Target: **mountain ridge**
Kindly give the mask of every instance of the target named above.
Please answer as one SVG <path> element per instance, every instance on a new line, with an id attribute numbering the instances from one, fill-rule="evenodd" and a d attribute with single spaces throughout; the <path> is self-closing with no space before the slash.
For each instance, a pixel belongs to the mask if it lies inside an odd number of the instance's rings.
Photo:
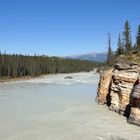
<path id="1" fill-rule="evenodd" d="M 100 62 L 105 62 L 107 59 L 107 53 L 106 52 L 98 53 L 95 52 L 91 53 L 81 54 L 75 55 L 77 54 L 68 56 L 64 57 L 66 58 L 74 59 L 83 60 L 95 61 Z"/>

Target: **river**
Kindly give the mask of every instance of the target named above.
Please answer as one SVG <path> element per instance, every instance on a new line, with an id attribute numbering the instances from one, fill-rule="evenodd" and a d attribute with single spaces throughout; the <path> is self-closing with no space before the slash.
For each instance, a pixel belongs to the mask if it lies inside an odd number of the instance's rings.
<path id="1" fill-rule="evenodd" d="M 128 124 L 125 118 L 113 112 L 108 110 L 107 106 L 98 105 L 95 101 L 97 85 L 98 85 L 99 75 L 93 73 L 93 72 L 88 73 L 84 73 L 64 74 L 50 75 L 25 81 L 12 82 L 0 84 L 0 140 L 112 140 L 124 140 L 140 140 L 140 127 Z M 63 79 L 67 76 L 72 76 L 72 79 Z"/>

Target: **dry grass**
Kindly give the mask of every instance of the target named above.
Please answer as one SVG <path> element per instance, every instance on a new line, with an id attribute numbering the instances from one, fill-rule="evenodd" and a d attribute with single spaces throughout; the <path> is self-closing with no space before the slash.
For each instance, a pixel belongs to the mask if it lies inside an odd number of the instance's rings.
<path id="1" fill-rule="evenodd" d="M 135 54 L 130 54 L 120 55 L 117 59 L 118 62 L 126 63 L 130 63 L 130 62 L 140 65 L 140 52 Z"/>

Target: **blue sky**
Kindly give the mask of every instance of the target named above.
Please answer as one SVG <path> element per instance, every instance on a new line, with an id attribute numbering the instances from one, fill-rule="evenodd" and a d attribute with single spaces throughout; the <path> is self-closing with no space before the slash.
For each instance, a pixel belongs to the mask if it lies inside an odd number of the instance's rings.
<path id="1" fill-rule="evenodd" d="M 127 20 L 129 20 L 131 27 L 133 38 L 133 43 L 136 33 L 137 27 L 140 23 L 140 0 L 1 0 L 0 3 L 0 49 L 2 52 L 5 51 L 9 53 L 35 54 L 56 55 L 61 56 L 75 54 L 80 54 L 94 52 L 103 52 L 107 50 L 107 36 L 108 32 L 111 32 L 112 40 L 112 47 L 115 51 L 118 35 L 118 33 L 123 31 L 124 23 Z"/>

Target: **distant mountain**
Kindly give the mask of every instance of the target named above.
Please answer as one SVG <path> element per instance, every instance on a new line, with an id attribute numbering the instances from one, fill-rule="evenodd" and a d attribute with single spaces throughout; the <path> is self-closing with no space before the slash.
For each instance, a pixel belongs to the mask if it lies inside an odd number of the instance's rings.
<path id="1" fill-rule="evenodd" d="M 87 54 L 75 55 L 64 57 L 67 58 L 73 59 L 86 60 L 92 61 L 105 62 L 107 59 L 107 55 L 104 51 L 104 53 L 91 53 Z"/>

